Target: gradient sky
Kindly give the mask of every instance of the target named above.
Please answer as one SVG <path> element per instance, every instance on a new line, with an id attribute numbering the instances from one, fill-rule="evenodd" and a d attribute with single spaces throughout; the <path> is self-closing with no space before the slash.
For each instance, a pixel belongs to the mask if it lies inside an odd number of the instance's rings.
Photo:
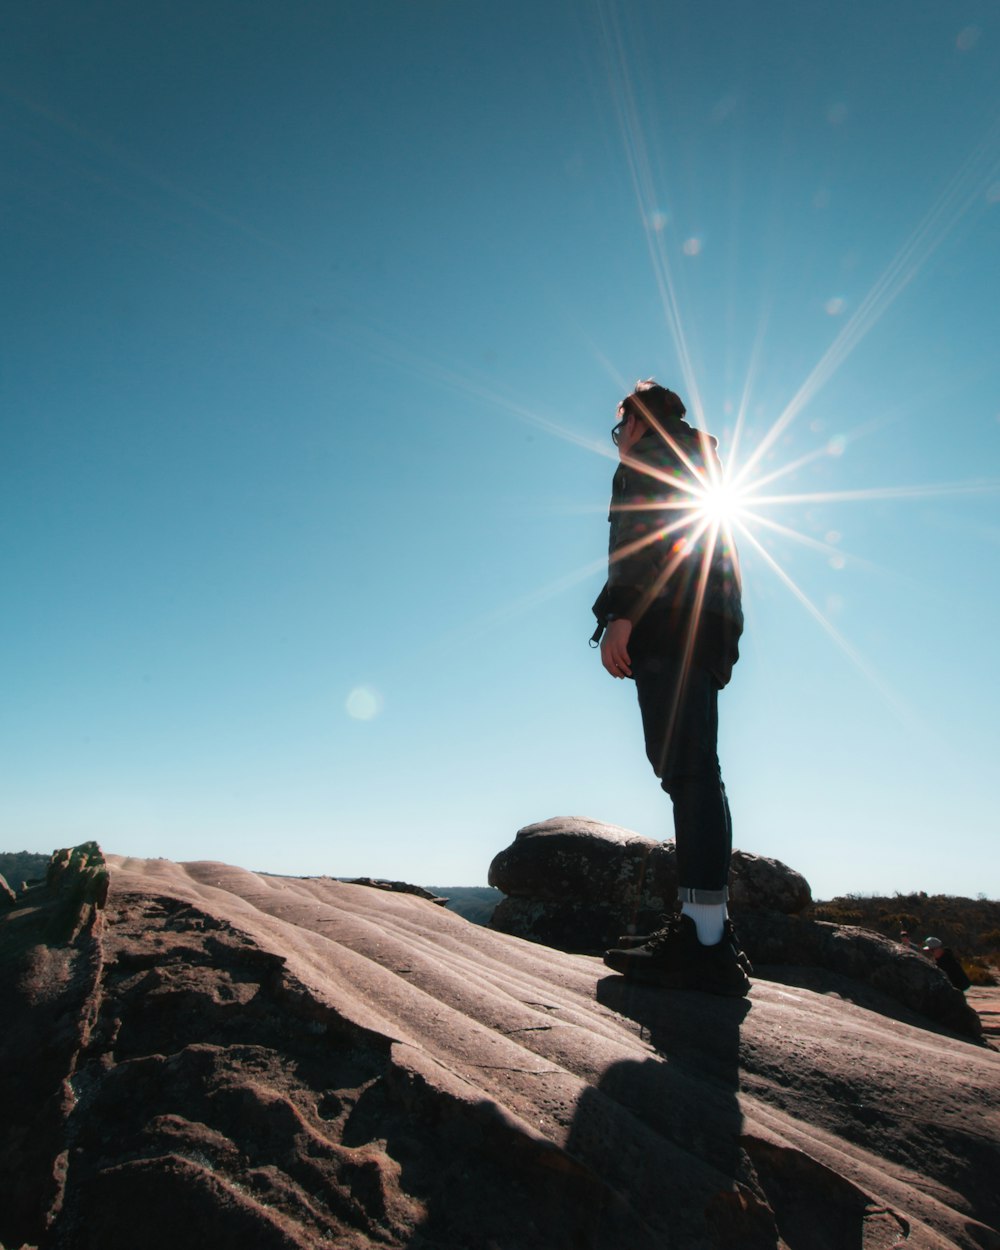
<path id="1" fill-rule="evenodd" d="M 652 375 L 681 393 L 765 497 L 740 535 L 748 623 L 741 661 L 721 702 L 721 755 L 740 849 L 781 859 L 806 875 L 816 895 L 917 890 L 1000 897 L 996 784 L 1000 519 L 1000 14 L 993 0 L 776 0 L 772 3 L 476 0 L 211 0 L 13 0 L 0 15 L 2 330 L 0 337 L 0 848 L 46 850 L 96 837 L 108 852 L 227 862 L 285 874 L 376 875 L 435 885 L 485 884 L 489 862 L 522 825 L 558 814 L 589 815 L 659 838 L 672 834 L 669 806 L 645 762 L 633 687 L 609 680 L 587 643 L 606 550 L 615 404 L 638 378 Z"/>

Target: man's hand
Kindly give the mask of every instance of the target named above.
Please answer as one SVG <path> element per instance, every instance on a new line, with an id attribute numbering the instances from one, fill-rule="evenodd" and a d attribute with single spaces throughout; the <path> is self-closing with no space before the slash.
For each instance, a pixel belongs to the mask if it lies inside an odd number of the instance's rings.
<path id="1" fill-rule="evenodd" d="M 623 618 L 618 618 L 609 623 L 601 643 L 601 654 L 602 664 L 612 677 L 619 678 L 631 676 L 630 659 L 627 648 L 633 626 L 630 620 Z"/>

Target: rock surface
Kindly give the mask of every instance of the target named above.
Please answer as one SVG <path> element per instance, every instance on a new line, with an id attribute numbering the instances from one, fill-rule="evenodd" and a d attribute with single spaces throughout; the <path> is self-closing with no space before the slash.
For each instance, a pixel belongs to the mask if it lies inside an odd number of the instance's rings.
<path id="1" fill-rule="evenodd" d="M 345 1250 L 732 1250 L 996 1250 L 1000 1245 L 1000 1053 L 882 1016 L 828 994 L 759 980 L 745 1001 L 630 987 L 593 957 L 562 953 L 481 928 L 422 898 L 333 881 L 273 878 L 222 865 L 108 858 L 110 890 L 102 901 L 97 860 L 89 853 L 56 879 L 28 890 L 0 918 L 0 988 L 6 1013 L 0 1041 L 1 1170 L 0 1243 L 54 1250 L 202 1250 Z M 91 882 L 75 891 L 75 869 Z"/>
<path id="2" fill-rule="evenodd" d="M 614 945 L 620 933 L 648 933 L 661 925 L 663 914 L 674 909 L 678 887 L 674 843 L 659 843 L 618 827 L 580 817 L 560 817 L 524 827 L 492 863 L 488 882 L 508 895 L 496 906 L 489 927 L 571 952 L 594 953 Z M 811 904 L 811 888 L 802 876 L 782 862 L 737 851 L 733 852 L 730 879 L 730 906 L 742 944 L 755 965 L 770 965 L 769 976 L 809 986 L 809 969 L 820 969 L 859 983 L 853 987 L 837 983 L 844 998 L 859 994 L 864 1006 L 899 1016 L 899 1006 L 973 1039 L 981 1039 L 981 1019 L 940 971 L 922 956 L 867 930 L 810 920 L 800 914 Z"/>
<path id="3" fill-rule="evenodd" d="M 973 986 L 966 994 L 966 1000 L 981 1018 L 983 1035 L 993 1044 L 1000 1043 L 1000 987 L 992 987 Z"/>
<path id="4" fill-rule="evenodd" d="M 806 987 L 814 984 L 813 970 L 831 973 L 842 979 L 836 983 L 842 995 L 878 1011 L 899 1015 L 896 1005 L 973 1040 L 983 1039 L 982 1018 L 937 966 L 921 954 L 874 932 L 855 927 L 755 911 L 738 913 L 740 940 L 752 957 L 774 979 Z"/>

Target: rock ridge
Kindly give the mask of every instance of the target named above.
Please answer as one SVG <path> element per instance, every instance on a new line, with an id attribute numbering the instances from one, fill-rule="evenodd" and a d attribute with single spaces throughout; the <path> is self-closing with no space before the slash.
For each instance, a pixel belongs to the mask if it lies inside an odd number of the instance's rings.
<path id="1" fill-rule="evenodd" d="M 0 1150 L 9 1198 L 0 1209 L 0 1243 L 48 1250 L 159 1250 L 170 1246 L 441 1250 L 723 1250 L 846 1250 L 1000 1247 L 995 1179 L 1000 1158 L 1000 1055 L 805 989 L 762 981 L 740 1002 L 630 987 L 591 957 L 564 953 L 481 928 L 418 896 L 337 882 L 268 877 L 223 865 L 100 857 L 89 851 L 0 914 L 0 988 L 12 1023 L 0 1037 L 0 1093 L 7 1123 Z M 109 889 L 95 885 L 83 923 L 50 925 L 78 881 L 98 882 L 103 863 Z"/>

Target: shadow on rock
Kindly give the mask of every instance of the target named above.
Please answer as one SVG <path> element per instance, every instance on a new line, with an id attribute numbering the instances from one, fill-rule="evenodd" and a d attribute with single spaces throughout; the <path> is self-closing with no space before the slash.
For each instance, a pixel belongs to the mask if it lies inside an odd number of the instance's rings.
<path id="1" fill-rule="evenodd" d="M 612 1065 L 580 1099 L 567 1144 L 569 1153 L 584 1161 L 625 1199 L 641 1199 L 643 1214 L 658 1244 L 705 1248 L 734 1243 L 751 1250 L 775 1245 L 774 1221 L 767 1206 L 754 1191 L 754 1176 L 741 1144 L 743 1122 L 737 1096 L 739 1087 L 740 1026 L 751 1006 L 745 999 L 735 1000 L 635 985 L 617 976 L 598 982 L 597 998 L 605 1006 L 636 1021 L 655 1053 L 643 1061 L 626 1060 Z M 595 1246 L 617 1246 L 611 1211 L 595 1229 Z"/>
<path id="2" fill-rule="evenodd" d="M 459 1087 L 444 1089 L 441 1073 L 422 1073 L 418 1055 L 415 1068 L 397 1047 L 394 1064 L 384 1080 L 370 1088 L 354 1109 L 344 1133 L 344 1144 L 362 1146 L 379 1137 L 399 1170 L 398 1184 L 422 1214 L 405 1244 L 408 1250 L 621 1250 L 662 1250 L 665 1241 L 652 1230 L 641 1207 L 647 1195 L 638 1192 L 635 1203 L 585 1158 L 569 1153 L 491 1100 L 475 1100 Z"/>
<path id="3" fill-rule="evenodd" d="M 741 1050 L 739 1027 L 751 1008 L 750 1002 L 636 986 L 616 977 L 599 982 L 596 995 L 605 1006 L 638 1022 L 657 1057 L 614 1064 L 580 1102 L 567 1147 L 626 1197 L 643 1195 L 643 1214 L 662 1244 L 693 1250 L 740 1246 L 740 1250 L 772 1250 L 777 1245 L 800 1246 L 815 1250 L 861 1250 L 876 1245 L 893 1245 L 906 1234 L 906 1222 L 839 1174 L 801 1152 L 746 1130 L 739 1102 Z M 616 1245 L 610 1218 L 595 1245 Z"/>
<path id="4" fill-rule="evenodd" d="M 585 1087 L 576 1104 L 563 1146 L 556 1144 L 491 1101 L 473 1101 L 460 1088 L 444 1089 L 441 1071 L 423 1073 L 417 1053 L 395 1046 L 393 1068 L 358 1101 L 343 1132 L 345 1146 L 361 1146 L 379 1137 L 400 1169 L 399 1186 L 422 1206 L 424 1214 L 407 1245 L 410 1250 L 622 1250 L 662 1250 L 666 1245 L 703 1250 L 739 1245 L 742 1250 L 772 1250 L 776 1243 L 773 1215 L 753 1191 L 753 1171 L 741 1146 L 742 1119 L 738 1104 L 739 1029 L 749 1003 L 632 987 L 616 976 L 598 984 L 601 1003 L 637 1021 L 653 1049 L 647 1059 L 612 1062 L 595 1085 Z"/>

